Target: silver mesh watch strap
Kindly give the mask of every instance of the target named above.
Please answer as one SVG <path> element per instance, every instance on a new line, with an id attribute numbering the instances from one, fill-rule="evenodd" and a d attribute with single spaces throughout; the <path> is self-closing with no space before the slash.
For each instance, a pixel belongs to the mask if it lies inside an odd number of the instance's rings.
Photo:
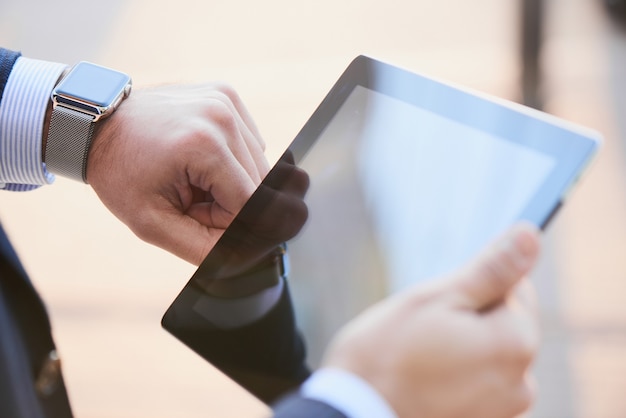
<path id="1" fill-rule="evenodd" d="M 52 112 L 45 152 L 45 161 L 47 170 L 55 174 L 86 183 L 86 164 L 94 127 L 94 116 L 66 108 L 62 106 L 55 106 Z"/>

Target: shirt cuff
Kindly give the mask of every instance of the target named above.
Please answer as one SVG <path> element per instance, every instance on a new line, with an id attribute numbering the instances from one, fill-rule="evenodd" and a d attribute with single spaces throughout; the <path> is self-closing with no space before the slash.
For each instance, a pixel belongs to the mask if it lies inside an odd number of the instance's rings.
<path id="1" fill-rule="evenodd" d="M 52 91 L 63 71 L 68 67 L 64 64 L 55 63 L 20 57 L 16 61 L 7 81 L 0 106 L 0 189 L 16 191 L 24 191 L 29 190 L 54 182 L 54 176 L 47 171 L 43 162 L 42 149 L 43 126 Z"/>
<path id="2" fill-rule="evenodd" d="M 258 320 L 268 313 L 278 302 L 282 295 L 284 287 L 284 278 L 281 277 L 277 285 L 267 288 L 256 294 L 247 297 L 236 299 L 221 299 L 207 295 L 203 295 L 193 306 L 193 310 L 212 323 L 219 328 L 228 329 L 236 328 L 250 324 Z"/>
<path id="3" fill-rule="evenodd" d="M 385 418 L 397 418 L 396 414 L 380 394 L 364 380 L 353 374 L 343 370 L 331 368 L 324 368 L 315 372 L 301 387 L 300 394 L 304 397 L 323 402 L 350 418 L 366 418 L 370 417 Z"/>

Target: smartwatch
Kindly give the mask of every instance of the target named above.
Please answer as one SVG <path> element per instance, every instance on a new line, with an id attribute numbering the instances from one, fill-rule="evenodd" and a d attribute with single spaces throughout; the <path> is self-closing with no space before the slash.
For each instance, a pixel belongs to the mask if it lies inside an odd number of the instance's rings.
<path id="1" fill-rule="evenodd" d="M 72 68 L 54 89 L 51 95 L 53 107 L 44 154 L 46 169 L 52 173 L 87 183 L 86 174 L 87 160 L 95 124 L 101 119 L 109 116 L 130 93 L 132 84 L 130 77 L 124 73 L 87 62 L 80 62 Z"/>

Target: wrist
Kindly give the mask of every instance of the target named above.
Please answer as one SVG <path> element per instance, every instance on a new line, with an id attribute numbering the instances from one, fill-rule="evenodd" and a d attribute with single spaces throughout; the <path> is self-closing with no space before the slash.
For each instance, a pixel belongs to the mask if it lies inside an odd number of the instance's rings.
<path id="1" fill-rule="evenodd" d="M 125 109 L 128 101 L 132 100 L 132 96 L 123 101 L 115 112 L 111 116 L 101 120 L 93 127 L 92 140 L 88 151 L 86 165 L 86 177 L 90 185 L 95 188 L 99 184 L 110 176 L 110 171 L 119 157 L 112 149 L 114 149 L 116 141 L 120 136 L 120 128 L 123 124 Z"/>

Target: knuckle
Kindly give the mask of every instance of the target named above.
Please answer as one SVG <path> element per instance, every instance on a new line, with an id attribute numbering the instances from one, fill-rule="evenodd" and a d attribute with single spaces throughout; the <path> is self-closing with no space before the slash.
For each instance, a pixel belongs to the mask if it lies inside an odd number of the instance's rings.
<path id="1" fill-rule="evenodd" d="M 524 382 L 518 389 L 515 394 L 512 407 L 514 415 L 516 416 L 530 409 L 534 402 L 535 398 L 535 393 L 534 389 L 531 385 L 526 382 Z"/>
<path id="2" fill-rule="evenodd" d="M 499 362 L 502 366 L 521 374 L 526 371 L 537 355 L 540 345 L 540 333 L 538 328 L 538 324 L 525 310 L 518 310 L 516 305 L 508 304 L 499 310 L 497 320 L 492 323 L 492 330 L 493 342 L 491 345 L 492 355 L 499 359 Z"/>
<path id="3" fill-rule="evenodd" d="M 539 345 L 538 339 L 533 336 L 518 332 L 508 332 L 507 335 L 502 338 L 502 352 L 506 362 L 513 368 L 521 372 L 525 371 L 532 363 L 537 353 Z"/>
<path id="4" fill-rule="evenodd" d="M 518 346 L 512 356 L 512 360 L 514 364 L 518 369 L 525 370 L 531 365 L 536 355 L 537 348 L 525 341 L 522 341 Z"/>
<path id="5" fill-rule="evenodd" d="M 236 123 L 233 116 L 224 106 L 218 105 L 211 105 L 211 107 L 207 112 L 207 120 L 197 121 L 197 123 L 190 123 L 179 135 L 176 142 L 176 153 L 181 153 L 185 154 L 187 160 L 200 156 L 204 156 L 207 151 L 219 157 L 225 156 L 233 139 L 237 137 L 236 127 Z"/>
<path id="6" fill-rule="evenodd" d="M 234 114 L 230 107 L 225 103 L 218 99 L 211 101 L 206 111 L 206 115 L 208 118 L 210 120 L 221 128 L 230 129 L 234 128 L 236 125 L 236 119 Z"/>
<path id="7" fill-rule="evenodd" d="M 216 112 L 212 116 L 211 125 L 207 134 L 210 133 L 217 138 L 213 140 L 220 139 L 225 144 L 230 144 L 236 142 L 240 136 L 236 119 L 232 112 L 225 106 L 217 105 L 215 108 Z"/>
<path id="8" fill-rule="evenodd" d="M 238 94 L 235 89 L 231 84 L 224 82 L 217 82 L 214 87 L 215 91 L 216 91 L 222 94 L 228 98 L 229 100 L 233 101 L 237 100 L 238 96 Z"/>
<path id="9" fill-rule="evenodd" d="M 213 133 L 202 124 L 196 124 L 195 126 L 189 125 L 184 133 L 183 131 L 178 138 L 176 145 L 176 151 L 181 158 L 185 161 L 194 161 L 197 157 L 205 155 L 207 152 L 216 153 L 220 148 L 218 145 L 219 141 L 219 137 Z"/>

